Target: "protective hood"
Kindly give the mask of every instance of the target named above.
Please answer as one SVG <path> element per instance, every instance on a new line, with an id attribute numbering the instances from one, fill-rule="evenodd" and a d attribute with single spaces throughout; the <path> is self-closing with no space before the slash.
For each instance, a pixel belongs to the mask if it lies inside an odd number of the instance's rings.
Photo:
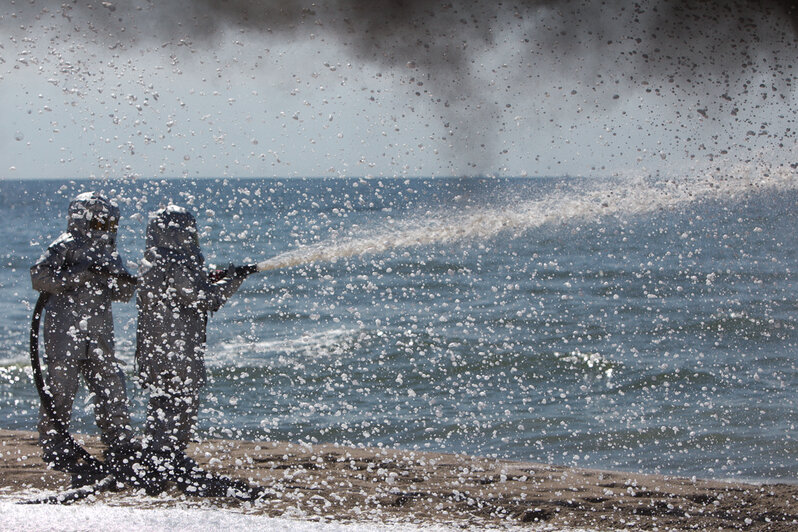
<path id="1" fill-rule="evenodd" d="M 194 216 L 185 208 L 175 205 L 169 205 L 151 214 L 146 233 L 146 250 L 153 250 L 159 248 L 164 248 L 193 257 L 201 266 L 203 258 L 199 245 L 197 226 Z"/>
<path id="2" fill-rule="evenodd" d="M 115 248 L 116 235 L 120 214 L 119 208 L 96 192 L 90 191 L 81 194 L 71 201 L 68 209 L 67 222 L 67 231 L 79 239 L 88 239 L 95 242 L 101 242 Z"/>

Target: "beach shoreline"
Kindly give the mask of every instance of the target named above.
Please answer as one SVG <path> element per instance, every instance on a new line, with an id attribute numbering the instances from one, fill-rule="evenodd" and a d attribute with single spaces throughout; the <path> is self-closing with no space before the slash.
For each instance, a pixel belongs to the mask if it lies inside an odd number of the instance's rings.
<path id="1" fill-rule="evenodd" d="M 160 497 L 147 497 L 130 489 L 100 494 L 92 500 L 112 505 L 163 508 L 191 504 L 242 511 L 251 514 L 340 522 L 379 521 L 490 527 L 523 525 L 600 530 L 634 529 L 651 530 L 752 530 L 785 531 L 798 529 L 798 485 L 778 484 L 755 484 L 594 470 L 454 454 L 316 444 L 222 440 L 209 440 L 191 444 L 188 452 L 205 468 L 269 488 L 269 498 L 251 503 L 230 499 L 188 497 L 173 488 Z M 48 469 L 42 461 L 34 432 L 0 430 L 0 489 L 7 497 L 19 493 L 20 501 L 34 493 L 67 489 L 68 475 Z M 75 438 L 96 455 L 102 450 L 95 437 L 79 435 Z"/>

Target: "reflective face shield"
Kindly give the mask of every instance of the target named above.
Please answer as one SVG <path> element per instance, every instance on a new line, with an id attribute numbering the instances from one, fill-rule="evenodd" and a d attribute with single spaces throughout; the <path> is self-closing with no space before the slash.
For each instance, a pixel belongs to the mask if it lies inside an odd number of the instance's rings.
<path id="1" fill-rule="evenodd" d="M 111 233 L 116 233 L 117 231 L 119 219 L 115 217 L 111 216 L 104 219 L 98 216 L 94 216 L 90 222 L 89 226 L 90 230 L 95 231 L 99 231 Z"/>
<path id="2" fill-rule="evenodd" d="M 184 208 L 176 205 L 170 205 L 152 213 L 148 225 L 146 243 L 147 248 L 169 248 L 196 258 L 197 263 L 201 265 L 203 261 L 199 243 L 199 235 L 196 224 L 196 220 L 190 212 Z"/>
<path id="3" fill-rule="evenodd" d="M 99 238 L 105 241 L 110 239 L 112 243 L 115 238 L 119 222 L 119 208 L 95 192 L 86 192 L 79 195 L 70 203 L 67 217 L 68 225 L 68 230 L 74 234 L 93 239 Z"/>

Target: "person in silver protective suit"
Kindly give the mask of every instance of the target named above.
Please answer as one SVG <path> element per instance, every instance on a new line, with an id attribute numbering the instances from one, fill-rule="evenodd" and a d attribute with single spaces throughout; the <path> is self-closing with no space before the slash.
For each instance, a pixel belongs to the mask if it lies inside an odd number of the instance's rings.
<path id="1" fill-rule="evenodd" d="M 40 408 L 38 430 L 44 460 L 56 469 L 73 473 L 73 484 L 91 482 L 92 473 L 79 469 L 74 446 L 69 445 L 57 425 L 68 427 L 81 374 L 93 397 L 95 418 L 103 442 L 112 452 L 124 449 L 126 453 L 133 440 L 124 377 L 115 355 L 112 310 L 112 301 L 129 301 L 136 288 L 136 279 L 126 269 L 116 248 L 116 232 L 120 214 L 117 206 L 95 192 L 86 192 L 79 195 L 68 205 L 67 230 L 55 240 L 30 270 L 33 289 L 50 295 L 45 307 L 44 331 L 45 357 L 48 367 L 45 382 L 51 393 L 56 421 L 44 406 Z M 94 470 L 93 475 L 104 474 Z"/>
<path id="2" fill-rule="evenodd" d="M 185 453 L 198 413 L 200 390 L 206 382 L 205 357 L 207 314 L 218 310 L 241 285 L 246 276 L 231 265 L 223 278 L 213 283 L 203 269 L 204 258 L 199 245 L 196 221 L 192 214 L 182 207 L 170 205 L 151 214 L 146 233 L 146 248 L 140 271 L 137 305 L 138 320 L 137 327 L 136 358 L 140 383 L 150 392 L 143 445 L 149 461 L 148 491 L 158 492 L 167 480 L 177 480 L 190 478 L 198 466 Z"/>

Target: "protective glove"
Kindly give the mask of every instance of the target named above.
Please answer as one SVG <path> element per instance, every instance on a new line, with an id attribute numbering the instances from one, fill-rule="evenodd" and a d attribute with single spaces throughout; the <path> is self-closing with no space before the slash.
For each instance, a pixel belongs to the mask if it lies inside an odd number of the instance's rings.
<path id="1" fill-rule="evenodd" d="M 246 277 L 249 275 L 258 271 L 256 264 L 249 264 L 247 265 L 243 265 L 235 267 L 235 276 Z"/>
<path id="2" fill-rule="evenodd" d="M 237 266 L 230 264 L 227 269 L 216 269 L 211 271 L 208 276 L 210 281 L 214 283 L 218 282 L 225 278 L 245 278 L 249 275 L 257 271 L 257 265 L 253 264 Z"/>
<path id="3" fill-rule="evenodd" d="M 133 276 L 127 271 L 108 267 L 107 265 L 101 265 L 95 264 L 88 268 L 94 274 L 98 276 L 117 280 L 118 282 L 135 285 L 138 281 L 137 277 Z"/>

